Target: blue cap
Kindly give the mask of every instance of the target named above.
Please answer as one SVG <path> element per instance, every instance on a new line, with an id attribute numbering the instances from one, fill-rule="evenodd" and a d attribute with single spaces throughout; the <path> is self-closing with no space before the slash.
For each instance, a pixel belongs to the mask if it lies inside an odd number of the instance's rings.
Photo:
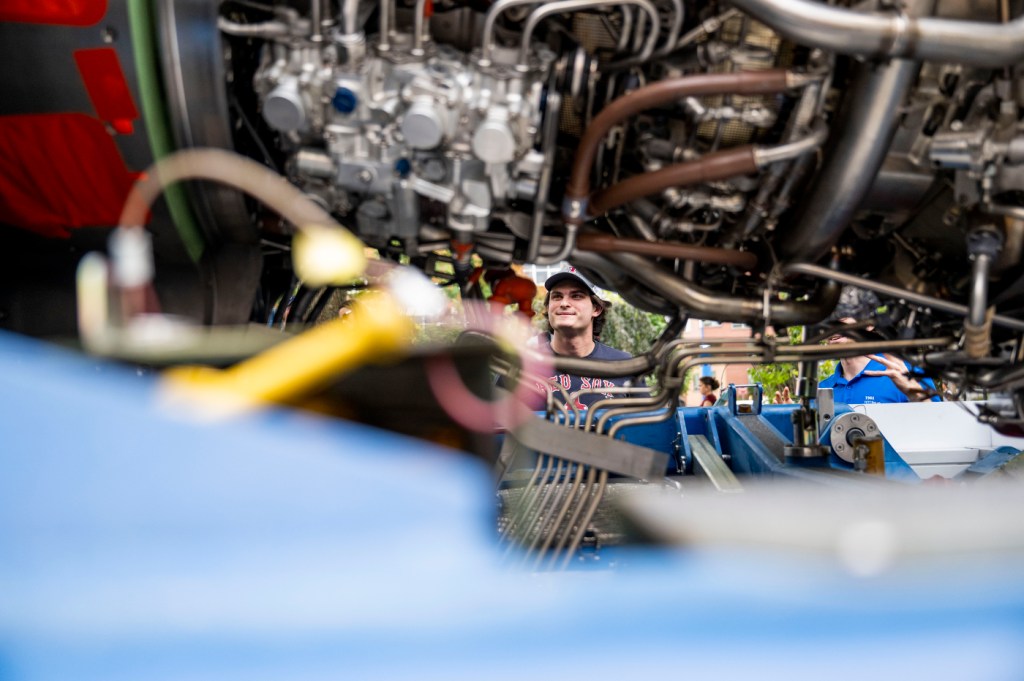
<path id="1" fill-rule="evenodd" d="M 358 100 L 356 94 L 349 89 L 344 87 L 338 87 L 331 101 L 335 109 L 341 113 L 346 114 L 352 113 L 357 108 Z"/>

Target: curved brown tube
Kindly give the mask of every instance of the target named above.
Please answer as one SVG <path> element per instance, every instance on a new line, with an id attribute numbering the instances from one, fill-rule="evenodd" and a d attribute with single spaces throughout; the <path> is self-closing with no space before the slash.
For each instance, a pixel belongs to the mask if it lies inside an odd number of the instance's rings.
<path id="1" fill-rule="evenodd" d="M 757 256 L 749 252 L 684 244 L 673 242 L 654 242 L 637 239 L 620 238 L 607 234 L 586 233 L 578 235 L 576 245 L 579 250 L 609 253 L 622 252 L 661 257 L 703 261 L 703 262 L 735 266 L 745 270 L 753 269 L 757 264 Z"/>
<path id="2" fill-rule="evenodd" d="M 755 172 L 759 169 L 754 152 L 755 147 L 747 145 L 709 154 L 695 161 L 672 165 L 656 171 L 633 176 L 606 189 L 595 192 L 591 198 L 588 213 L 592 216 L 598 216 L 631 201 L 654 194 L 668 188 L 725 179 Z"/>
<path id="3" fill-rule="evenodd" d="M 570 200 L 584 200 L 590 193 L 590 172 L 600 143 L 611 128 L 624 119 L 648 109 L 667 104 L 688 96 L 732 93 L 737 94 L 769 94 L 784 91 L 789 87 L 786 69 L 774 69 L 756 72 L 741 72 L 725 74 L 702 74 L 657 82 L 619 97 L 601 111 L 586 129 L 578 147 L 565 197 Z"/>

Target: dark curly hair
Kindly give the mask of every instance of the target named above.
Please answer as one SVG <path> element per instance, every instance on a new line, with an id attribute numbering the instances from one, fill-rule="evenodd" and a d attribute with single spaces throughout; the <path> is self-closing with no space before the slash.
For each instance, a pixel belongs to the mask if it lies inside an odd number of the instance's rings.
<path id="1" fill-rule="evenodd" d="M 593 335 L 595 340 L 598 340 L 605 324 L 607 311 L 612 305 L 610 301 L 606 301 L 591 293 L 590 298 L 594 307 L 601 310 L 601 314 L 593 319 Z M 548 314 L 548 309 L 550 298 L 550 291 L 545 294 L 543 303 L 544 309 L 544 329 L 549 333 L 553 333 Z"/>
<path id="2" fill-rule="evenodd" d="M 713 377 L 709 376 L 701 376 L 698 381 L 708 386 L 712 390 L 717 390 L 720 386 L 719 381 Z"/>

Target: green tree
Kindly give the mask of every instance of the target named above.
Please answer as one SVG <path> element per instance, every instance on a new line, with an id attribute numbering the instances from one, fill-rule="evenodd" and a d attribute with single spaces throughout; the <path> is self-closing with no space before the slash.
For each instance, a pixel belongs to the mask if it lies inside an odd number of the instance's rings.
<path id="1" fill-rule="evenodd" d="M 605 312 L 607 316 L 600 340 L 609 346 L 623 350 L 635 356 L 648 351 L 654 342 L 667 326 L 667 320 L 664 316 L 646 312 L 632 306 L 613 293 L 610 297 L 613 304 L 611 308 Z"/>
<path id="2" fill-rule="evenodd" d="M 756 365 L 750 369 L 749 374 L 752 381 L 762 384 L 764 398 L 770 402 L 776 391 L 781 391 L 784 387 L 788 387 L 791 393 L 795 391 L 798 374 L 798 365 L 791 363 L 773 363 Z M 814 380 L 818 381 L 834 372 L 836 360 L 821 360 L 817 366 L 817 373 Z M 790 327 L 788 330 L 789 344 L 794 345 L 802 342 L 803 334 L 803 327 Z"/>

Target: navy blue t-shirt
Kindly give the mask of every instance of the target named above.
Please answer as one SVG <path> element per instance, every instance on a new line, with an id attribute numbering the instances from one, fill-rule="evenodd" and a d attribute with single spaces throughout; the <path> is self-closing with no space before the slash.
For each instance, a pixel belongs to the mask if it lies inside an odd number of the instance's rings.
<path id="1" fill-rule="evenodd" d="M 837 363 L 834 373 L 819 382 L 819 388 L 832 388 L 834 392 L 835 403 L 858 404 L 897 403 L 911 402 L 910 398 L 898 388 L 888 376 L 865 376 L 864 371 L 884 371 L 887 367 L 874 360 L 869 360 L 868 364 L 855 376 L 849 379 L 842 376 L 842 363 Z M 930 379 L 918 378 L 918 382 L 925 388 L 934 389 L 934 384 Z M 939 401 L 942 399 L 936 396 L 932 401 Z"/>
<path id="2" fill-rule="evenodd" d="M 571 395 L 580 390 L 596 389 L 596 392 L 584 393 L 578 397 L 578 408 L 586 408 L 603 399 L 616 396 L 612 393 L 600 392 L 600 388 L 621 387 L 633 382 L 635 377 L 607 378 L 599 377 L 587 377 L 564 373 L 559 373 L 549 378 L 552 382 L 562 387 Z M 611 347 L 599 342 L 595 342 L 595 348 L 588 356 L 582 359 L 605 361 L 629 359 L 633 357 L 628 353 Z M 560 356 L 550 348 L 550 334 L 543 334 L 538 337 L 538 346 L 545 348 L 553 355 Z M 561 393 L 556 391 L 555 397 L 560 399 Z"/>

